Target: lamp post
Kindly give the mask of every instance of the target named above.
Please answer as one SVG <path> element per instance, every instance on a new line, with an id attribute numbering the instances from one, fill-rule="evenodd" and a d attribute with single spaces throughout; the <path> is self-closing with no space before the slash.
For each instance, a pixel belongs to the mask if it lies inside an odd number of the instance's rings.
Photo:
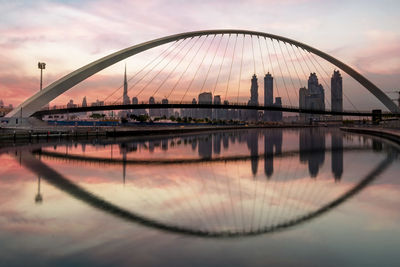
<path id="1" fill-rule="evenodd" d="M 45 69 L 46 63 L 42 62 L 38 62 L 38 67 L 40 70 L 40 92 L 42 89 L 42 77 L 43 69 Z"/>

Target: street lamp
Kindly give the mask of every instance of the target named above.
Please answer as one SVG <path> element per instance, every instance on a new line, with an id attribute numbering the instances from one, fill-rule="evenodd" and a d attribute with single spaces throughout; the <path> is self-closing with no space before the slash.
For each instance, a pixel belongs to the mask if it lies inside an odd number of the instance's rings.
<path id="1" fill-rule="evenodd" d="M 38 62 L 38 67 L 40 70 L 40 92 L 42 89 L 42 74 L 44 68 L 45 70 L 46 63 L 42 62 Z"/>

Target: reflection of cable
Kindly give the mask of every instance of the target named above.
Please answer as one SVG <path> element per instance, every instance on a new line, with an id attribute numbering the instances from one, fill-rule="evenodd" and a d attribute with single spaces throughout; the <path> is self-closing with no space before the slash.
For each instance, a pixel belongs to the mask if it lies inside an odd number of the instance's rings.
<path id="1" fill-rule="evenodd" d="M 229 156 L 210 158 L 190 158 L 186 159 L 182 158 L 174 159 L 130 159 L 126 160 L 126 164 L 136 164 L 151 165 L 174 164 L 193 164 L 205 162 L 220 162 L 237 161 L 250 160 L 255 156 L 247 155 L 241 155 L 237 156 Z M 53 158 L 65 159 L 73 161 L 92 162 L 114 164 L 121 164 L 122 160 L 120 159 L 115 159 L 96 157 L 87 157 L 78 155 L 74 155 L 70 154 L 66 155 L 63 153 L 46 151 L 44 150 L 36 150 L 32 153 Z M 298 155 L 301 152 L 297 150 L 287 151 L 277 154 L 273 154 L 273 156 L 278 158 L 289 157 L 293 157 Z M 343 148 L 343 151 L 361 151 L 370 150 L 370 148 L 361 146 L 352 146 Z M 321 149 L 310 149 L 306 150 L 302 150 L 302 152 L 310 153 L 321 152 Z M 327 152 L 332 151 L 337 151 L 339 148 L 325 148 L 323 151 Z M 258 157 L 264 157 L 266 154 L 258 154 Z"/>
<path id="2" fill-rule="evenodd" d="M 356 185 L 351 189 L 326 205 L 320 208 L 315 211 L 291 220 L 285 221 L 276 225 L 263 227 L 254 231 L 215 231 L 200 230 L 172 225 L 142 216 L 136 213 L 128 211 L 113 204 L 89 192 L 65 178 L 65 177 L 42 162 L 29 153 L 21 151 L 21 164 L 34 173 L 41 176 L 49 183 L 63 191 L 93 207 L 120 218 L 131 222 L 169 232 L 177 233 L 185 235 L 212 238 L 227 238 L 251 236 L 279 231 L 302 223 L 317 217 L 341 204 L 359 192 L 372 182 L 376 177 L 384 172 L 396 158 L 397 154 L 393 153 L 389 153 L 385 159 Z"/>

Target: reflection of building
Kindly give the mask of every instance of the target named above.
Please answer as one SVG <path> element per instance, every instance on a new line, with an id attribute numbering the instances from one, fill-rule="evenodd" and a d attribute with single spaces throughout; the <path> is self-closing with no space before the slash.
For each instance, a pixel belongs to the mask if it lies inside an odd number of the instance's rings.
<path id="1" fill-rule="evenodd" d="M 212 154 L 212 136 L 206 136 L 202 138 L 199 138 L 198 143 L 198 152 L 200 157 L 203 158 L 211 158 Z"/>
<path id="2" fill-rule="evenodd" d="M 43 199 L 42 195 L 40 191 L 40 181 L 41 177 L 39 175 L 38 177 L 38 191 L 35 197 L 35 203 L 39 204 L 42 203 Z"/>
<path id="3" fill-rule="evenodd" d="M 299 136 L 300 162 L 304 163 L 308 162 L 309 173 L 311 177 L 317 177 L 320 168 L 323 164 L 325 159 L 325 135 L 321 130 L 317 129 L 310 128 L 308 129 L 304 129 L 300 130 Z"/>
<path id="4" fill-rule="evenodd" d="M 252 173 L 254 176 L 257 174 L 258 166 L 258 162 L 259 158 L 258 153 L 258 131 L 256 130 L 252 131 L 251 130 L 247 136 L 247 145 L 250 150 L 251 161 L 251 165 Z"/>
<path id="5" fill-rule="evenodd" d="M 280 154 L 282 151 L 282 129 L 273 129 L 265 131 L 264 136 L 264 168 L 265 174 L 268 178 L 272 176 L 274 169 L 274 146 L 275 148 L 275 154 Z"/>
<path id="6" fill-rule="evenodd" d="M 338 69 L 338 71 L 334 71 L 334 72 L 331 79 L 331 110 L 333 111 L 342 112 L 343 110 L 343 90 L 342 77 L 339 71 Z M 342 116 L 335 115 L 335 119 L 341 120 Z"/>
<path id="7" fill-rule="evenodd" d="M 341 178 L 343 173 L 343 136 L 339 133 L 332 133 L 331 140 L 332 153 L 331 154 L 331 165 L 333 176 L 334 174 L 335 181 L 340 181 Z"/>
<path id="8" fill-rule="evenodd" d="M 213 135 L 213 148 L 214 154 L 220 154 L 221 150 L 221 134 L 219 133 L 217 133 Z"/>
<path id="9" fill-rule="evenodd" d="M 300 88 L 299 93 L 299 109 L 304 109 L 325 110 L 325 103 L 324 98 L 325 98 L 323 85 L 319 84 L 318 79 L 316 73 L 311 73 L 308 80 L 308 88 Z M 311 114 L 306 114 L 302 113 L 300 116 L 305 120 L 311 119 L 317 117 L 317 115 Z"/>

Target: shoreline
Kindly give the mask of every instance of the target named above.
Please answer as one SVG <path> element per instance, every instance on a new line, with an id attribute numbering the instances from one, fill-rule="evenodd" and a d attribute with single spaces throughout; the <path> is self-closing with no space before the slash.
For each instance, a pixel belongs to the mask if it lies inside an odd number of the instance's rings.
<path id="1" fill-rule="evenodd" d="M 361 134 L 366 134 L 375 136 L 390 140 L 390 141 L 394 142 L 399 145 L 400 145 L 400 129 L 396 130 L 395 129 L 375 128 L 354 127 L 340 127 L 341 131 L 354 133 Z"/>
<path id="2" fill-rule="evenodd" d="M 48 138 L 72 138 L 106 137 L 118 137 L 152 135 L 157 135 L 176 134 L 202 132 L 211 131 L 234 130 L 265 128 L 286 128 L 306 128 L 323 127 L 316 125 L 227 125 L 194 126 L 190 125 L 184 126 L 148 126 L 126 127 L 67 127 L 49 128 L 26 129 L 2 128 L 0 134 L 0 140 L 28 140 Z"/>

